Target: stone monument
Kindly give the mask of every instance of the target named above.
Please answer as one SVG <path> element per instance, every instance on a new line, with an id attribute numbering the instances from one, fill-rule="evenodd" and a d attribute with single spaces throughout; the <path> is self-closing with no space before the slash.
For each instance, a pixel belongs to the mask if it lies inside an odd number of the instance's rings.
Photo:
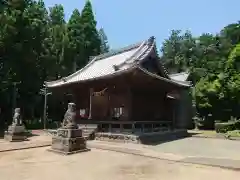
<path id="1" fill-rule="evenodd" d="M 53 136 L 52 138 L 52 142 L 51 149 L 48 150 L 51 151 L 67 155 L 70 154 L 87 151 L 90 150 L 86 148 L 86 141 L 82 135 L 82 130 L 78 128 L 78 127 L 75 120 L 76 116 L 76 108 L 74 103 L 68 103 L 68 108 L 64 116 L 63 123 L 62 121 L 62 125 L 57 131 L 57 135 Z"/>
<path id="2" fill-rule="evenodd" d="M 15 110 L 12 123 L 8 128 L 8 129 L 5 133 L 4 138 L 7 140 L 12 142 L 13 141 L 23 141 L 27 139 L 26 132 L 24 125 L 23 126 L 21 116 L 20 111 L 21 113 L 20 108 L 15 108 Z"/>

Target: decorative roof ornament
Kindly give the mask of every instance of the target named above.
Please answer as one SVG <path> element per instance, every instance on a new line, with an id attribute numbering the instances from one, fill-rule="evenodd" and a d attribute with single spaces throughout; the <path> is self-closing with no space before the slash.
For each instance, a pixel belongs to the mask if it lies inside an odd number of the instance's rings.
<path id="1" fill-rule="evenodd" d="M 152 45 L 154 43 L 155 39 L 154 35 L 153 37 L 152 35 L 148 40 L 148 45 Z"/>

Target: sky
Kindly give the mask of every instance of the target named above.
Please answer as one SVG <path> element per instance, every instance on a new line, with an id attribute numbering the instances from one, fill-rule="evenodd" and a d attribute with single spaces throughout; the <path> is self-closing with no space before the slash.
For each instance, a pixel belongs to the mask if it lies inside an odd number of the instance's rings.
<path id="1" fill-rule="evenodd" d="M 237 22 L 240 18 L 239 10 L 240 4 L 240 0 L 91 0 L 98 28 L 103 27 L 108 39 L 111 48 L 115 49 L 129 45 L 147 39 L 151 36 L 155 36 L 156 38 L 157 46 L 160 47 L 163 41 L 168 38 L 171 30 L 175 29 L 186 30 L 190 30 L 195 37 L 203 33 L 217 33 L 225 26 L 231 23 Z M 76 8 L 81 11 L 86 1 L 87 0 L 44 0 L 46 6 L 51 7 L 58 3 L 64 5 L 66 21 L 70 18 L 72 11 Z"/>

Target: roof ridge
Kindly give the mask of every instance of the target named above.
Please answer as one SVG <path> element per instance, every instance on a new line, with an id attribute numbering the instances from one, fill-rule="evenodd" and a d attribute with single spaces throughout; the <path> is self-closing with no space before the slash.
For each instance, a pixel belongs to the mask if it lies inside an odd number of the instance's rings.
<path id="1" fill-rule="evenodd" d="M 147 45 L 146 44 L 144 41 L 138 48 L 135 53 L 134 53 L 128 58 L 123 62 L 121 64 L 115 65 L 118 69 L 119 68 L 128 63 L 128 61 L 132 60 L 135 56 L 139 53 L 143 46 Z"/>
<path id="2" fill-rule="evenodd" d="M 129 51 L 133 49 L 137 48 L 143 44 L 143 43 L 147 41 L 145 39 L 144 41 L 140 41 L 140 42 L 129 45 L 118 49 L 114 49 L 109 51 L 109 52 L 101 54 L 97 56 L 95 56 L 97 62 L 97 60 L 99 60 L 104 59 L 109 57 L 114 56 L 118 54 L 124 53 L 125 51 Z"/>
<path id="3" fill-rule="evenodd" d="M 148 45 L 148 50 L 149 48 L 150 47 L 152 47 L 155 43 L 155 38 L 156 37 L 152 36 L 150 38 L 144 41 L 142 41 L 141 45 L 140 45 L 134 54 L 132 54 L 132 56 L 127 59 L 127 60 L 120 64 L 116 66 L 118 68 L 126 64 L 128 64 L 130 60 L 134 59 L 138 59 L 141 55 L 145 53 L 147 50 L 146 50 L 139 55 L 138 55 L 141 50 L 147 45 Z M 134 63 L 132 62 L 130 62 L 130 63 Z M 137 55 L 139 56 L 136 56 Z"/>

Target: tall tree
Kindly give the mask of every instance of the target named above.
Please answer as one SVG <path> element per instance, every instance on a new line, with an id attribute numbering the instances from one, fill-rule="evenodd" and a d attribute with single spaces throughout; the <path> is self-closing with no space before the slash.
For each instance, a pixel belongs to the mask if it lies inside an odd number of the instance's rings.
<path id="1" fill-rule="evenodd" d="M 80 68 L 88 62 L 90 57 L 93 56 L 98 55 L 100 52 L 100 48 L 101 42 L 99 38 L 98 32 L 96 26 L 97 23 L 94 16 L 91 3 L 89 0 L 87 0 L 85 5 L 81 13 L 81 23 L 83 27 L 82 31 L 83 35 L 84 48 L 83 49 L 83 61 L 81 61 L 81 64 L 78 64 L 79 69 Z"/>
<path id="2" fill-rule="evenodd" d="M 103 28 L 100 28 L 98 34 L 99 32 L 100 42 L 101 40 L 100 52 L 103 53 L 109 52 L 109 47 L 107 35 L 105 33 Z"/>
<path id="3" fill-rule="evenodd" d="M 37 93 L 39 89 L 43 82 L 40 71 L 39 71 L 41 64 L 40 57 L 43 49 L 42 42 L 45 37 L 47 17 L 46 10 L 43 2 L 41 1 L 38 2 L 29 0 L 16 0 L 14 1 L 8 1 L 8 5 L 4 11 L 1 15 L 1 19 L 2 17 L 4 23 L 1 30 L 0 35 L 1 47 L 1 59 L 4 59 L 2 63 L 1 74 L 3 74 L 3 81 L 7 82 L 6 91 L 8 95 L 4 96 L 8 99 L 12 99 L 13 102 L 16 102 L 14 96 L 12 96 L 12 86 L 14 82 L 22 82 L 18 85 L 19 87 L 19 91 L 18 93 L 21 98 L 17 101 L 20 106 L 25 105 L 26 110 L 33 107 L 29 107 L 34 105 L 34 101 Z"/>
<path id="4" fill-rule="evenodd" d="M 76 71 L 78 65 L 83 66 L 81 65 L 85 63 L 80 61 L 82 61 L 82 60 L 81 56 L 83 51 L 83 29 L 83 25 L 82 27 L 80 12 L 77 10 L 79 9 L 75 9 L 72 14 L 69 21 L 67 26 L 69 41 L 69 50 L 71 62 L 68 62 L 70 67 L 72 66 L 73 67 L 72 71 Z"/>
<path id="5" fill-rule="evenodd" d="M 49 8 L 50 12 L 49 16 L 50 18 L 50 24 L 54 26 L 55 25 L 61 25 L 65 24 L 65 20 L 64 7 L 62 5 L 58 4 L 54 5 L 54 6 Z"/>
<path id="6" fill-rule="evenodd" d="M 181 30 L 172 30 L 169 38 L 164 41 L 163 44 L 161 51 L 163 54 L 161 59 L 163 60 L 166 67 L 172 72 L 179 72 L 189 70 L 190 63 L 192 63 L 196 58 L 194 53 L 196 45 L 196 40 L 192 35 L 190 31 L 186 31 L 185 33 L 181 33 Z"/>
<path id="7" fill-rule="evenodd" d="M 37 95 L 45 79 L 42 72 L 43 70 L 43 60 L 41 57 L 44 50 L 43 42 L 47 37 L 47 32 L 48 26 L 47 28 L 48 15 L 43 0 L 38 1 L 29 1 L 30 5 L 26 8 L 23 15 L 26 20 L 27 24 L 25 27 L 25 33 L 28 37 L 25 39 L 26 45 L 24 46 L 26 55 L 24 55 L 26 58 L 21 71 L 22 73 L 21 79 L 22 83 L 19 87 L 19 94 L 22 98 L 18 100 L 20 101 L 23 107 L 24 104 L 26 112 L 25 115 L 32 118 L 34 115 L 34 108 L 39 107 L 41 98 Z M 26 72 L 26 68 L 28 69 Z"/>
<path id="8" fill-rule="evenodd" d="M 49 59 L 51 59 L 52 66 L 52 70 L 51 74 L 52 78 L 57 79 L 65 75 L 64 70 L 65 70 L 64 61 L 65 57 L 65 53 L 68 47 L 68 41 L 66 25 L 65 20 L 64 9 L 62 5 L 54 5 L 56 6 L 50 8 L 50 12 L 49 17 L 50 17 L 49 22 L 49 37 L 48 42 L 49 50 Z"/>
<path id="9" fill-rule="evenodd" d="M 181 30 L 172 30 L 170 36 L 167 40 L 164 41 L 161 51 L 163 54 L 162 58 L 166 67 L 171 71 L 176 72 L 181 72 L 184 67 L 184 61 L 180 55 L 181 43 L 182 41 Z"/>
<path id="10" fill-rule="evenodd" d="M 91 3 L 87 2 L 81 16 L 79 12 L 75 10 L 67 25 L 64 16 L 64 9 L 62 5 L 54 5 L 48 13 L 43 0 L 2 0 L 0 3 L 0 83 L 0 107 L 4 114 L 11 116 L 11 107 L 15 104 L 24 109 L 24 118 L 32 118 L 32 115 L 37 112 L 39 117 L 41 109 L 41 98 L 38 92 L 45 80 L 50 80 L 65 76 L 72 72 L 72 62 L 76 60 L 80 68 L 88 61 L 89 57 L 100 53 L 100 41 L 96 27 L 96 22 L 93 15 Z M 14 82 L 18 82 L 17 87 L 18 91 L 16 97 L 13 92 L 16 92 L 13 87 Z M 6 117 L 5 119 L 11 119 Z"/>
<path id="11" fill-rule="evenodd" d="M 238 23 L 233 23 L 228 25 L 221 30 L 221 35 L 225 37 L 226 39 L 230 40 L 231 44 L 234 45 L 238 44 L 240 41 L 240 21 L 236 22 Z"/>

